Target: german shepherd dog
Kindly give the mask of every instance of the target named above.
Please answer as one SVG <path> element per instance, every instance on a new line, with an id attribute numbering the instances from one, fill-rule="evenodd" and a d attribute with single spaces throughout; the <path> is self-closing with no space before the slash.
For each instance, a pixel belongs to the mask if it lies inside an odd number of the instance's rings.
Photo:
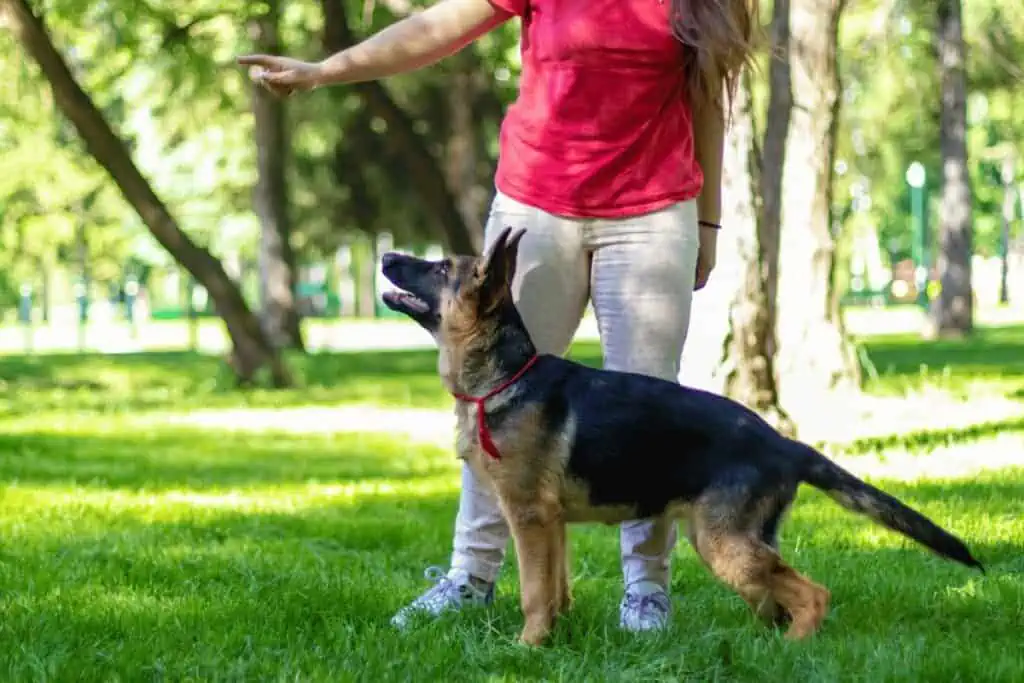
<path id="1" fill-rule="evenodd" d="M 780 521 L 803 481 L 823 491 L 840 505 L 913 539 L 942 556 L 985 571 L 963 542 L 902 502 L 853 476 L 810 446 L 782 436 L 754 412 L 725 397 L 638 374 L 595 369 L 552 355 L 538 355 L 512 299 L 510 284 L 515 273 L 518 244 L 525 231 L 504 230 L 482 257 L 457 256 L 432 261 L 392 252 L 382 256 L 382 274 L 400 290 L 382 294 L 386 306 L 413 319 L 433 336 L 439 346 L 439 372 L 446 387 L 456 398 L 457 452 L 494 491 L 513 535 L 520 575 L 521 604 L 525 621 L 519 640 L 535 646 L 549 637 L 555 618 L 571 605 L 567 560 L 566 523 L 615 522 L 664 515 L 687 522 L 689 540 L 713 574 L 733 589 L 769 624 L 788 626 L 786 638 L 801 639 L 816 633 L 826 615 L 830 593 L 782 561 L 776 540 Z"/>

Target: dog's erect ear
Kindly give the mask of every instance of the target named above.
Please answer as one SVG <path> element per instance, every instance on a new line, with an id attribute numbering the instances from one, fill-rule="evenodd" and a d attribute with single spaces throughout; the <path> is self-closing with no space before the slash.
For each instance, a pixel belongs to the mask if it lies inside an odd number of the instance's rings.
<path id="1" fill-rule="evenodd" d="M 477 269 L 477 275 L 482 291 L 486 295 L 495 295 L 500 293 L 511 284 L 515 272 L 520 242 L 526 231 L 525 229 L 514 230 L 510 227 L 505 227 L 478 262 Z"/>
<path id="2" fill-rule="evenodd" d="M 512 231 L 512 227 L 505 227 L 497 236 L 492 243 L 488 246 L 478 262 L 478 270 L 481 275 L 487 272 L 501 255 Z"/>

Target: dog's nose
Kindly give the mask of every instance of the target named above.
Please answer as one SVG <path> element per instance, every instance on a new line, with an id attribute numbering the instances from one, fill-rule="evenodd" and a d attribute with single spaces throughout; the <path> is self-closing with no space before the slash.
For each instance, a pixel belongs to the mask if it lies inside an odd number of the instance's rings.
<path id="1" fill-rule="evenodd" d="M 398 257 L 397 253 L 391 252 L 387 252 L 382 255 L 381 260 L 381 264 L 382 268 L 386 269 L 394 264 Z"/>

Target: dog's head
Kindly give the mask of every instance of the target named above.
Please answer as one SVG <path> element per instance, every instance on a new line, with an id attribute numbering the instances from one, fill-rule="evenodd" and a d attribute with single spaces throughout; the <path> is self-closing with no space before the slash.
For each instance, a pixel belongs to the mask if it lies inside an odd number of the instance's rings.
<path id="1" fill-rule="evenodd" d="M 433 261 L 394 252 L 385 253 L 382 258 L 382 273 L 399 290 L 383 293 L 383 302 L 392 310 L 405 314 L 422 326 L 438 340 L 447 337 L 449 332 L 468 329 L 497 316 L 506 304 L 511 304 L 511 283 L 514 276 L 519 242 L 526 231 L 507 228 L 499 234 L 485 254 L 479 257 L 455 256 Z"/>

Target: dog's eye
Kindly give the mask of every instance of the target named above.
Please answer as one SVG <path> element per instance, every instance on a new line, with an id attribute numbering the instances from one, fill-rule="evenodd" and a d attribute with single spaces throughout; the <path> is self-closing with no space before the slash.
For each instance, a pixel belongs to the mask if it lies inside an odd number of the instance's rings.
<path id="1" fill-rule="evenodd" d="M 443 276 L 448 276 L 450 269 L 450 261 L 442 261 L 439 265 L 439 273 Z"/>

